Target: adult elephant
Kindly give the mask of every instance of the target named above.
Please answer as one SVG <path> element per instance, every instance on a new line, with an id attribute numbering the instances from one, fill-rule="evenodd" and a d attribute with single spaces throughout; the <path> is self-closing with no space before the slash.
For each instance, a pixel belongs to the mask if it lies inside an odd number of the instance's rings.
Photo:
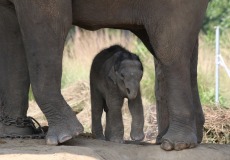
<path id="1" fill-rule="evenodd" d="M 54 144 L 61 143 L 71 138 L 82 131 L 82 127 L 61 95 L 60 88 L 63 46 L 68 30 L 72 24 L 91 30 L 103 28 L 113 28 L 130 30 L 140 38 L 155 57 L 157 112 L 159 134 L 156 142 L 161 143 L 161 147 L 166 150 L 180 150 L 195 147 L 202 139 L 202 131 L 204 120 L 197 87 L 197 65 L 198 43 L 198 35 L 208 2 L 208 0 L 180 0 L 176 1 L 160 0 L 146 0 L 142 1 L 134 0 L 119 0 L 115 1 L 103 0 L 64 0 L 0 0 L 0 17 L 5 21 L 0 21 L 1 33 L 5 39 L 1 38 L 4 43 L 0 43 L 2 51 L 0 53 L 6 57 L 12 57 L 7 59 L 8 70 L 1 69 L 1 72 L 18 79 L 14 84 L 14 89 L 18 93 L 10 92 L 13 86 L 9 85 L 0 85 L 7 87 L 2 90 L 6 100 L 4 113 L 13 117 L 20 116 L 26 116 L 27 104 L 28 85 L 30 80 L 35 98 L 48 120 L 50 127 L 46 138 L 47 144 Z M 11 102 L 9 97 L 18 97 Z M 4 80 L 3 82 L 7 84 L 10 81 Z M 29 67 L 24 67 L 26 63 Z M 19 91 L 24 94 L 18 94 Z"/>

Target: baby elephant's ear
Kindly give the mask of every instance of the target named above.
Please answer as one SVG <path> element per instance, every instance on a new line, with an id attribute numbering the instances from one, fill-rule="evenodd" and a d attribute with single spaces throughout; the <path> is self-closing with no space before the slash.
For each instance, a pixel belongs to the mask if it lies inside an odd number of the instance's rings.
<path id="1" fill-rule="evenodd" d="M 114 66 L 112 66 L 109 72 L 108 77 L 112 80 L 115 85 L 116 85 L 116 75 L 115 71 Z"/>

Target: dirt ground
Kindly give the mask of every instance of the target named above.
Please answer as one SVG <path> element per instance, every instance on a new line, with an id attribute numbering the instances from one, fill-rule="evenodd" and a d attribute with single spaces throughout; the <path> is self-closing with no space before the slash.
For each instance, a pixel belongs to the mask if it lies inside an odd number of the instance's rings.
<path id="1" fill-rule="evenodd" d="M 132 141 L 127 141 L 127 144 L 120 144 L 109 142 L 96 140 L 85 137 L 78 137 L 66 143 L 59 146 L 49 146 L 45 145 L 45 140 L 25 139 L 0 139 L 0 160 L 93 160 L 97 159 L 104 160 L 145 160 L 174 159 L 178 160 L 182 159 L 191 160 L 197 159 L 202 160 L 230 160 L 230 145 L 228 144 L 223 145 L 211 144 L 203 144 L 194 149 L 184 150 L 179 152 L 177 151 L 172 151 L 168 152 L 161 150 L 159 145 L 154 145 L 155 138 L 157 134 L 156 110 L 154 105 L 145 105 L 145 126 L 144 130 L 146 135 L 145 141 L 138 144 L 132 144 Z M 87 83 L 80 83 L 70 87 L 62 91 L 65 98 L 76 113 L 78 118 L 85 128 L 85 132 L 90 132 L 90 111 L 89 88 Z M 218 126 L 211 128 L 209 124 L 213 124 L 214 122 L 223 122 L 219 125 L 226 130 L 225 122 L 227 125 L 227 131 L 229 134 L 229 120 L 228 113 L 222 110 L 218 112 L 218 114 L 225 114 L 225 118 L 221 115 L 219 119 L 214 117 L 217 111 L 210 110 L 212 117 L 208 116 L 207 118 L 206 127 L 210 133 L 216 133 Z M 45 117 L 37 106 L 35 102 L 30 102 L 30 105 L 28 115 L 33 117 L 43 125 L 47 125 Z M 125 105 L 123 111 L 123 117 L 125 129 L 125 139 L 129 140 L 129 136 L 131 120 L 126 104 Z M 229 136 L 227 133 L 224 137 Z M 222 135 L 224 131 L 220 131 Z M 215 132 L 210 132 L 214 129 Z"/>
<path id="2" fill-rule="evenodd" d="M 59 146 L 46 146 L 44 140 L 12 140 L 8 139 L 8 140 L 1 141 L 0 148 L 0 159 L 3 160 L 158 160 L 162 159 L 167 160 L 173 159 L 178 160 L 182 159 L 191 160 L 197 159 L 202 160 L 230 160 L 230 145 L 203 144 L 194 149 L 187 150 L 181 151 L 169 151 L 171 152 L 164 151 L 158 146 L 153 144 L 143 143 L 138 145 L 130 144 L 120 144 L 109 142 L 103 141 L 84 138 L 77 138 Z"/>

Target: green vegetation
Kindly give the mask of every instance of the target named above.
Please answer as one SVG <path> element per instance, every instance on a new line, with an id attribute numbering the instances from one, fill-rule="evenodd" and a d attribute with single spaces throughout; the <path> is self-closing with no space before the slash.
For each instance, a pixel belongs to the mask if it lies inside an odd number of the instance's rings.
<path id="1" fill-rule="evenodd" d="M 230 28 L 230 1 L 228 0 L 210 0 L 206 14 L 205 18 L 203 23 L 202 30 L 207 36 L 206 38 L 211 41 L 214 40 L 214 35 L 215 35 L 213 31 L 216 26 L 220 26 L 223 30 Z"/>
<path id="2" fill-rule="evenodd" d="M 221 35 L 220 44 L 221 42 L 220 50 L 226 64 L 230 67 L 230 54 L 229 56 L 230 48 L 230 0 L 210 0 L 202 28 L 202 35 L 200 39 L 200 47 L 198 71 L 199 89 L 201 100 L 203 104 L 214 105 L 215 89 L 214 91 L 215 83 L 215 54 L 215 27 L 220 25 L 221 31 Z M 219 97 L 220 105 L 225 107 L 230 106 L 230 79 L 222 67 L 220 70 L 220 93 Z"/>

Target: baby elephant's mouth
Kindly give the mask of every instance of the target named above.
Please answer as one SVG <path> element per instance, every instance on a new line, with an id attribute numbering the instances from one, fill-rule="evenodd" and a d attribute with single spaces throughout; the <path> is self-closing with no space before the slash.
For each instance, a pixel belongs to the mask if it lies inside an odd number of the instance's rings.
<path id="1" fill-rule="evenodd" d="M 137 92 L 132 91 L 128 88 L 126 88 L 126 90 L 127 98 L 131 100 L 136 98 L 137 94 Z"/>

